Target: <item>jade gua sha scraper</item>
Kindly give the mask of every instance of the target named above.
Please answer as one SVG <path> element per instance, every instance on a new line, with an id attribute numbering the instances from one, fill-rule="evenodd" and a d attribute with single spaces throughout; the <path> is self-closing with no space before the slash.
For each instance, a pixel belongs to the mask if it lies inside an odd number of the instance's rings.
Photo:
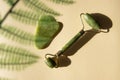
<path id="1" fill-rule="evenodd" d="M 52 16 L 48 15 L 44 15 L 42 16 L 41 16 L 37 24 L 37 27 L 35 35 L 35 45 L 38 49 L 42 49 L 47 47 L 58 33 L 60 31 L 60 27 L 59 22 L 57 22 L 55 18 Z"/>
<path id="2" fill-rule="evenodd" d="M 100 27 L 100 26 L 97 22 L 91 15 L 91 14 L 86 13 L 82 13 L 80 16 L 83 26 L 82 30 L 75 35 L 65 46 L 54 55 L 52 54 L 46 54 L 45 56 L 45 60 L 46 58 L 45 62 L 50 68 L 54 68 L 55 66 L 55 68 L 59 67 L 59 58 L 58 60 L 59 56 L 60 56 L 73 44 L 80 38 L 84 35 L 85 31 L 84 29 L 84 25 L 82 19 L 83 18 L 88 25 L 94 30 L 98 32 L 108 32 L 108 30 L 106 31 L 101 30 Z"/>

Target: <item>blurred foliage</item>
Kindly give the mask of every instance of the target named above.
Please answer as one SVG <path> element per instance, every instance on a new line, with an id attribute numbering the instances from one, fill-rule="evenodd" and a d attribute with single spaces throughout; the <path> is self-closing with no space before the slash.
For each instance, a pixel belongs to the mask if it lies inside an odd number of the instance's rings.
<path id="1" fill-rule="evenodd" d="M 54 2 L 58 4 L 72 4 L 76 1 L 70 0 L 48 0 Z"/>
<path id="2" fill-rule="evenodd" d="M 11 6 L 18 0 L 3 0 L 5 1 Z"/>
<path id="3" fill-rule="evenodd" d="M 21 70 L 34 63 L 36 63 L 39 58 L 38 56 L 37 56 L 33 53 L 29 51 L 22 48 L 16 47 L 17 46 L 12 46 L 4 44 L 0 44 L 0 68 L 2 68 L 10 70 Z"/>
<path id="4" fill-rule="evenodd" d="M 4 36 L 4 37 L 12 40 L 23 44 L 33 44 L 34 40 L 34 36 L 30 33 L 27 32 L 20 29 L 15 28 L 15 27 L 8 26 L 4 26 L 2 27 L 1 27 L 0 31 L 0 35 Z"/>
<path id="5" fill-rule="evenodd" d="M 10 79 L 1 77 L 0 80 L 12 80 Z"/>
<path id="6" fill-rule="evenodd" d="M 29 11 L 22 10 L 20 9 L 16 9 L 18 10 L 14 10 L 11 12 L 11 16 L 15 19 L 23 23 L 30 24 L 31 24 L 35 25 L 38 20 L 40 16 L 40 14 L 37 14 L 33 12 Z"/>
<path id="7" fill-rule="evenodd" d="M 59 16 L 61 14 L 57 12 L 56 11 L 49 7 L 41 1 L 37 0 L 23 0 L 23 2 L 27 7 L 40 14 L 50 14 L 55 16 Z"/>

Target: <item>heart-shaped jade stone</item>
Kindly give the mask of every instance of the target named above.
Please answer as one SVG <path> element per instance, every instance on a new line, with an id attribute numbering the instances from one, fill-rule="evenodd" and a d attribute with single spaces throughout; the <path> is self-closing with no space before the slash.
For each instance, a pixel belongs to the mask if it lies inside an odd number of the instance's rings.
<path id="1" fill-rule="evenodd" d="M 60 28 L 59 23 L 60 22 L 57 22 L 55 18 L 53 16 L 49 15 L 43 15 L 43 17 L 42 15 L 38 21 L 35 35 L 35 44 L 37 48 L 42 49 L 47 47 L 52 41 L 58 32 Z"/>

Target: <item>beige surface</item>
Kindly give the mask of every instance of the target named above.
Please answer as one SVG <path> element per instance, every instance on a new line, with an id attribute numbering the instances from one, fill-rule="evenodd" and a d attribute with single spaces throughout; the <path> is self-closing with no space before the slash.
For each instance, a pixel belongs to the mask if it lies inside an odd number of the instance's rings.
<path id="1" fill-rule="evenodd" d="M 119 29 L 120 25 L 120 11 L 119 9 L 120 5 L 120 1 L 118 0 L 76 0 L 76 4 L 65 7 L 67 6 L 58 6 L 51 4 L 48 3 L 49 5 L 58 11 L 59 11 L 64 15 L 56 18 L 58 19 L 56 20 L 63 22 L 64 25 L 62 30 L 59 35 L 55 38 L 49 47 L 43 50 L 38 50 L 34 47 L 22 46 L 35 52 L 39 55 L 41 56 L 41 58 L 38 63 L 35 64 L 29 67 L 25 70 L 20 72 L 9 72 L 5 70 L 0 70 L 0 76 L 8 76 L 17 80 L 120 80 L 120 33 Z M 100 33 L 96 35 L 90 40 L 81 48 L 73 55 L 68 57 L 72 60 L 70 65 L 66 67 L 57 68 L 51 69 L 45 65 L 44 60 L 44 56 L 46 53 L 50 53 L 54 54 L 55 53 L 60 49 L 61 49 L 63 45 L 71 39 L 82 27 L 79 16 L 80 13 L 87 13 L 100 13 L 106 15 L 112 20 L 113 24 L 112 28 L 111 28 L 109 33 Z M 2 11 L 0 10 L 3 14 L 6 10 L 5 6 L 7 5 L 3 5 L 3 0 L 1 0 L 0 4 Z M 4 40 L 4 38 L 1 38 L 1 42 L 9 43 L 11 44 L 10 40 Z M 12 22 L 10 17 L 6 22 L 10 24 L 14 25 L 13 20 Z M 26 26 L 25 31 L 29 26 L 30 30 L 27 31 L 31 31 L 35 28 L 27 25 Z M 24 26 L 24 25 L 20 23 L 18 27 Z M 22 3 L 18 6 L 18 7 L 22 5 Z M 12 43 L 13 44 L 17 45 L 16 43 Z"/>

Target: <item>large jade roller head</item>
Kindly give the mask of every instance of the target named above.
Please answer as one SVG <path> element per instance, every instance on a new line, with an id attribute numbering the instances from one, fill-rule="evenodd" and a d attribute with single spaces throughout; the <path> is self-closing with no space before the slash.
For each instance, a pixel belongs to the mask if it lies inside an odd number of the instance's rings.
<path id="1" fill-rule="evenodd" d="M 91 14 L 86 13 L 82 13 L 81 15 L 87 23 L 87 24 L 93 28 L 93 29 L 98 30 L 100 29 L 100 27 L 96 20 L 91 16 Z"/>

